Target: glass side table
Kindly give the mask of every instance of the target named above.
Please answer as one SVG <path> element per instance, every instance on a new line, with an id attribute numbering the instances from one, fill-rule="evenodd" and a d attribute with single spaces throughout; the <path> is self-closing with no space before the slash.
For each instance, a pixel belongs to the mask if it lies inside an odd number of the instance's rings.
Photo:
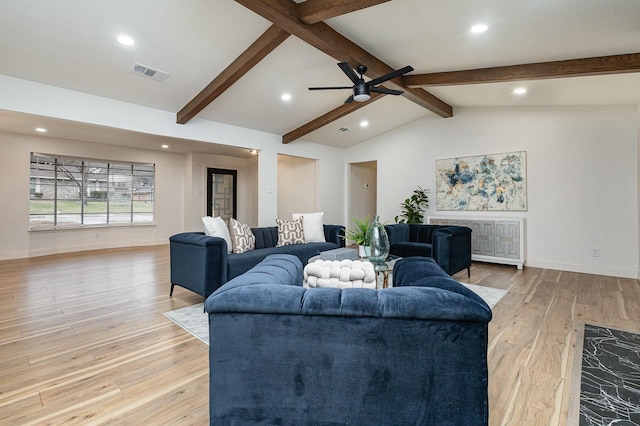
<path id="1" fill-rule="evenodd" d="M 383 288 L 381 289 L 389 288 L 393 286 L 392 275 L 393 269 L 395 264 L 397 260 L 402 259 L 397 256 L 389 256 L 385 262 L 379 263 L 374 263 L 374 271 L 376 272 L 377 282 L 377 289 Z M 381 278 L 382 285 L 381 287 L 379 281 L 378 283 L 378 278 Z"/>

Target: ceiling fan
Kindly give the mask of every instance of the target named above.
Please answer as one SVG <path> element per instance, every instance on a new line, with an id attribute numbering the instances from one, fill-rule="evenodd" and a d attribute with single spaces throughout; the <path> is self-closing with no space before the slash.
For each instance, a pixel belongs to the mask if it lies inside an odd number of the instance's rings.
<path id="1" fill-rule="evenodd" d="M 356 70 L 360 77 L 355 73 L 353 68 L 346 62 L 341 62 L 337 64 L 347 76 L 354 83 L 353 86 L 333 87 L 310 87 L 309 90 L 324 90 L 349 89 L 353 89 L 353 95 L 346 99 L 345 103 L 349 103 L 355 100 L 357 102 L 367 102 L 370 98 L 371 92 L 384 93 L 384 94 L 399 95 L 404 92 L 400 90 L 394 90 L 381 87 L 376 87 L 377 85 L 397 77 L 414 70 L 410 65 L 366 82 L 365 83 L 363 76 L 367 72 L 367 67 L 363 65 L 358 65 Z"/>

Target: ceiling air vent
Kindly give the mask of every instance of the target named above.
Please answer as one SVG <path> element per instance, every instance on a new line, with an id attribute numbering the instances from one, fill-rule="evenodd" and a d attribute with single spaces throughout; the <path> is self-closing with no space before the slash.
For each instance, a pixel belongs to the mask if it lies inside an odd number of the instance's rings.
<path id="1" fill-rule="evenodd" d="M 158 81 L 163 82 L 169 75 L 168 73 L 158 70 L 149 67 L 144 65 L 138 64 L 134 64 L 130 70 L 132 73 Z"/>
<path id="2" fill-rule="evenodd" d="M 338 129 L 339 131 L 344 132 L 349 131 L 349 129 L 345 127 L 342 127 Z"/>

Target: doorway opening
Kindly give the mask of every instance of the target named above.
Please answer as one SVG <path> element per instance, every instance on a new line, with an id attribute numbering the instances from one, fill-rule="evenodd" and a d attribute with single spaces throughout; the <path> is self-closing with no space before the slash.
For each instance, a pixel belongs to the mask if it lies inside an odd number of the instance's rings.
<path id="1" fill-rule="evenodd" d="M 207 168 L 207 216 L 219 216 L 228 223 L 230 217 L 237 218 L 237 170 L 222 169 L 214 168 Z"/>
<path id="2" fill-rule="evenodd" d="M 355 218 L 362 220 L 368 216 L 371 222 L 377 210 L 377 161 L 370 161 L 368 162 L 350 163 L 350 170 L 349 213 L 349 222 L 348 227 L 352 226 L 351 221 Z"/>

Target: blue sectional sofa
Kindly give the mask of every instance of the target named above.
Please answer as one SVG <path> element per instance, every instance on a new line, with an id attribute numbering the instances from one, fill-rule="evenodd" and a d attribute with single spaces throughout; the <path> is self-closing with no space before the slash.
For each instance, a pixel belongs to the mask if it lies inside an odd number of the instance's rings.
<path id="1" fill-rule="evenodd" d="M 389 238 L 390 248 L 390 254 L 402 257 L 420 256 L 433 258 L 438 265 L 450 276 L 466 268 L 469 276 L 472 259 L 471 236 L 471 228 L 461 226 L 414 224 L 392 224 L 384 226 Z"/>
<path id="2" fill-rule="evenodd" d="M 205 300 L 205 308 L 209 315 L 210 345 L 210 425 L 217 425 L 466 425 L 486 425 L 488 421 L 488 383 L 487 360 L 488 325 L 493 313 L 483 299 L 451 278 L 430 258 L 412 257 L 397 261 L 394 268 L 394 287 L 377 291 L 363 288 L 302 288 L 302 264 L 296 256 L 273 254 L 244 274 L 226 283 Z"/>
<path id="3" fill-rule="evenodd" d="M 323 225 L 326 242 L 314 242 L 276 247 L 278 240 L 278 230 L 277 226 L 250 228 L 256 238 L 255 249 L 241 254 L 228 253 L 226 241 L 221 238 L 207 236 L 202 232 L 187 232 L 174 235 L 170 237 L 170 266 L 171 296 L 176 285 L 186 288 L 206 298 L 227 281 L 247 271 L 257 264 L 269 254 L 291 254 L 297 256 L 304 265 L 310 258 L 324 251 L 344 247 L 344 227 L 339 225 Z"/>

